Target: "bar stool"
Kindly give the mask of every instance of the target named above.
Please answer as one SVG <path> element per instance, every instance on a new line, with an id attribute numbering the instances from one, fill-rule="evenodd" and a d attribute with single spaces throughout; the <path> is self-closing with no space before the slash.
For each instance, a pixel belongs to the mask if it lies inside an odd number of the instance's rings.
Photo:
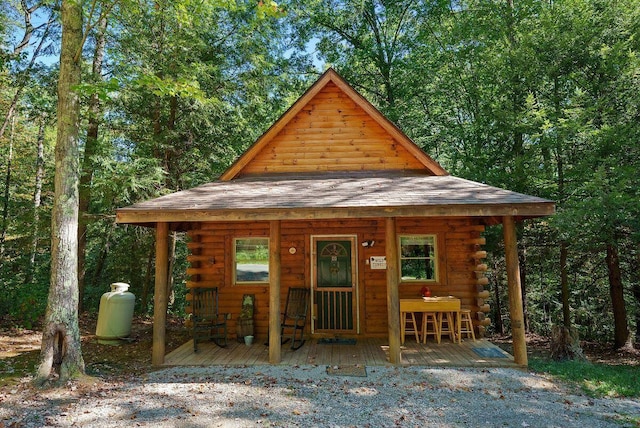
<path id="1" fill-rule="evenodd" d="M 439 322 L 438 320 L 439 328 L 439 333 L 440 335 L 444 334 L 448 334 L 451 340 L 455 343 L 456 339 L 456 335 L 454 319 L 454 312 L 439 312 L 438 314 Z"/>
<path id="2" fill-rule="evenodd" d="M 433 312 L 426 312 L 422 314 L 422 323 L 423 343 L 426 343 L 427 335 L 432 335 L 436 338 L 438 345 L 440 342 L 440 337 L 439 322 L 438 318 L 437 313 Z"/>
<path id="3" fill-rule="evenodd" d="M 415 314 L 414 312 L 402 312 L 401 317 L 401 344 L 404 344 L 405 340 L 405 333 L 414 333 L 417 343 L 420 343 L 419 332 L 417 325 Z M 407 330 L 407 326 L 409 327 Z M 406 316 L 409 315 L 409 317 Z"/>
<path id="4" fill-rule="evenodd" d="M 461 323 L 460 332 L 461 336 L 466 334 L 467 336 L 472 338 L 474 342 L 476 341 L 475 336 L 473 324 L 471 316 L 471 309 L 461 309 Z"/>

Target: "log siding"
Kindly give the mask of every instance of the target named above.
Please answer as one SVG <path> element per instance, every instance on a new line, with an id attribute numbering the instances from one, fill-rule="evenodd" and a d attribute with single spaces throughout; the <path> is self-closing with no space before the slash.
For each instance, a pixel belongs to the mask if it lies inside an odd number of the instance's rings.
<path id="1" fill-rule="evenodd" d="M 365 219 L 282 221 L 280 229 L 281 288 L 280 297 L 283 303 L 290 287 L 310 287 L 312 283 L 311 272 L 311 237 L 318 235 L 352 235 L 358 237 L 354 250 L 357 256 L 360 333 L 368 337 L 386 337 L 388 332 L 386 296 L 387 292 L 387 271 L 371 269 L 369 262 L 371 256 L 385 256 L 385 220 L 381 218 Z M 257 222 L 249 224 L 236 222 L 217 223 L 200 223 L 198 228 L 189 231 L 189 276 L 188 287 L 220 287 L 220 311 L 232 314 L 228 330 L 234 335 L 236 321 L 241 308 L 242 294 L 256 294 L 254 324 L 256 328 L 256 335 L 264 339 L 269 329 L 269 285 L 233 285 L 233 257 L 230 251 L 235 237 L 269 237 L 269 222 Z M 426 284 L 430 287 L 434 295 L 453 295 L 460 298 L 464 307 L 472 310 L 479 326 L 478 312 L 483 320 L 488 309 L 479 304 L 483 286 L 478 284 L 478 242 L 484 227 L 478 221 L 467 218 L 398 218 L 396 222 L 396 234 L 431 234 L 437 236 L 438 248 L 438 281 L 418 282 L 399 282 L 398 291 L 400 298 L 410 298 L 419 296 L 421 287 Z M 376 241 L 374 247 L 364 247 L 359 244 L 368 240 Z"/>

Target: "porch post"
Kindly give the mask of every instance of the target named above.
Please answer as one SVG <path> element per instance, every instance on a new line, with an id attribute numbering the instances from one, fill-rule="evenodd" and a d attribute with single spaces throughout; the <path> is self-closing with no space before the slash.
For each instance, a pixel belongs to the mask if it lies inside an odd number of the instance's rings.
<path id="1" fill-rule="evenodd" d="M 387 300 L 388 322 L 389 355 L 390 363 L 395 364 L 400 364 L 400 345 L 401 347 L 400 334 L 399 293 L 398 286 L 399 282 L 398 267 L 398 246 L 396 232 L 396 222 L 395 218 L 391 217 L 386 219 L 385 239 L 387 270 Z"/>
<path id="2" fill-rule="evenodd" d="M 281 237 L 281 226 L 280 221 L 270 221 L 270 228 L 269 257 L 269 275 L 270 279 L 269 306 L 269 360 L 270 364 L 277 364 L 281 362 L 281 332 L 280 309 L 281 273 L 281 259 L 280 255 Z"/>
<path id="3" fill-rule="evenodd" d="M 156 228 L 156 250 L 155 273 L 154 310 L 152 352 L 152 365 L 159 366 L 164 363 L 165 351 L 166 318 L 167 314 L 167 295 L 168 273 L 168 223 L 157 223 Z"/>
<path id="4" fill-rule="evenodd" d="M 515 222 L 513 217 L 506 215 L 503 219 L 503 231 L 505 247 L 505 255 L 508 284 L 508 290 L 510 315 L 513 343 L 514 360 L 516 364 L 527 367 L 528 363 L 525 335 L 522 294 L 517 245 L 517 238 Z"/>

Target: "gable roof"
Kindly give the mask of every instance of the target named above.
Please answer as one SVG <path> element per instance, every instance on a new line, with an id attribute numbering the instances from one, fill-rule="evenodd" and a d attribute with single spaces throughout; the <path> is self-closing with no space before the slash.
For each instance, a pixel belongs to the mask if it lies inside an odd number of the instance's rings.
<path id="1" fill-rule="evenodd" d="M 438 163 L 425 153 L 408 137 L 334 71 L 330 68 L 250 147 L 219 177 L 222 182 L 249 175 L 279 173 L 299 173 L 329 171 L 379 170 L 420 171 L 427 175 L 449 175 Z"/>
<path id="2" fill-rule="evenodd" d="M 552 201 L 518 193 L 451 176 L 351 87 L 334 70 L 330 69 L 215 182 L 174 193 L 117 210 L 116 222 L 154 227 L 157 223 L 168 222 L 173 230 L 188 230 L 196 222 L 292 220 L 338 218 L 424 217 L 481 217 L 486 224 L 500 223 L 505 215 L 519 220 L 554 214 L 555 205 Z M 316 138 L 308 138 L 311 131 Z"/>

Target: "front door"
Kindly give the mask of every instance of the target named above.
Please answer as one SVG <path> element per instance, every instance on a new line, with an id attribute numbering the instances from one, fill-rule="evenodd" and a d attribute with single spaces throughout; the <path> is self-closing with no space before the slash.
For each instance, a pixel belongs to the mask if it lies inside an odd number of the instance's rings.
<path id="1" fill-rule="evenodd" d="M 313 292 L 314 322 L 314 332 L 321 333 L 355 333 L 357 329 L 357 288 L 357 274 L 355 248 L 355 237 L 337 237 L 333 238 L 315 237 L 313 241 L 314 255 L 314 288 Z"/>

